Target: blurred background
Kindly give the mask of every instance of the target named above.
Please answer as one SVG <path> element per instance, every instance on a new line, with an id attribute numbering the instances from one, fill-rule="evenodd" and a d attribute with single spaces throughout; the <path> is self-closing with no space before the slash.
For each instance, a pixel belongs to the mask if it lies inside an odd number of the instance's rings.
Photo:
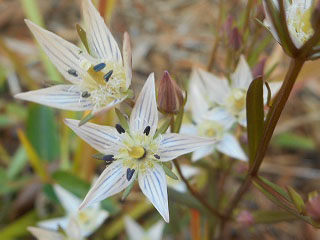
<path id="1" fill-rule="evenodd" d="M 106 164 L 91 157 L 96 152 L 72 133 L 63 123 L 64 117 L 81 119 L 81 113 L 60 111 L 35 104 L 14 100 L 13 95 L 19 92 L 47 87 L 64 81 L 36 43 L 24 22 L 25 17 L 76 44 L 80 43 L 75 27 L 77 23 L 82 24 L 80 0 L 0 0 L 0 239 L 33 239 L 26 229 L 27 226 L 36 226 L 37 221 L 63 215 L 63 209 L 59 205 L 51 184 L 57 183 L 82 198 L 86 193 L 94 176 L 102 171 Z M 246 11 L 247 1 L 231 0 L 226 1 L 210 0 L 101 0 L 94 2 L 121 47 L 124 30 L 130 33 L 133 52 L 134 88 L 136 95 L 150 72 L 155 72 L 157 81 L 161 78 L 163 71 L 168 70 L 182 88 L 186 89 L 190 73 L 193 66 L 209 69 L 217 75 L 232 72 L 241 51 L 245 55 L 253 71 L 262 61 L 266 61 L 264 71 L 270 81 L 281 81 L 287 69 L 288 59 L 269 33 L 255 19 L 263 20 L 264 16 L 260 0 L 254 1 L 254 9 L 246 22 Z M 306 199 L 309 192 L 319 190 L 320 176 L 320 87 L 319 83 L 320 61 L 313 61 L 305 65 L 277 127 L 266 160 L 261 169 L 262 175 L 282 186 L 292 185 Z M 244 215 L 228 227 L 233 239 L 320 239 L 320 232 L 305 223 L 286 218 L 275 222 L 272 218 L 259 220 L 259 209 L 278 211 L 278 208 L 253 187 L 240 206 L 239 212 L 246 211 L 255 216 L 255 225 Z M 99 230 L 87 239 L 127 239 L 122 217 L 128 213 L 147 229 L 160 219 L 159 215 L 136 188 L 124 203 L 120 202 L 121 195 L 103 201 L 103 206 L 111 215 Z M 208 224 L 205 216 L 179 200 L 183 195 L 173 195 L 169 194 L 169 200 L 171 221 L 165 228 L 164 239 L 205 239 Z M 246 165 L 237 162 L 231 170 L 232 178 L 226 181 L 227 197 L 234 193 L 245 175 Z M 199 163 L 200 175 L 191 181 L 194 186 L 199 186 L 204 196 L 219 187 L 209 183 L 205 169 Z M 111 125 L 115 123 L 114 112 L 94 120 L 100 124 Z M 216 173 L 213 177 L 217 178 L 225 171 L 220 160 L 213 164 Z M 233 29 L 241 26 L 250 29 L 249 34 L 234 35 Z M 215 58 L 211 58 L 213 50 Z"/>

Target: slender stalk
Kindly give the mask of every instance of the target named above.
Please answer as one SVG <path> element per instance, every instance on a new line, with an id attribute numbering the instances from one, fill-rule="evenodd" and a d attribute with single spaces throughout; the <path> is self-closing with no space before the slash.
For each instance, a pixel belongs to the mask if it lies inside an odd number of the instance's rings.
<path id="1" fill-rule="evenodd" d="M 201 195 L 192 188 L 188 181 L 184 176 L 178 163 L 175 159 L 174 162 L 173 160 L 174 164 L 177 170 L 179 175 L 191 194 L 208 210 L 211 214 L 221 219 L 224 219 L 224 215 L 223 215 L 217 210 L 210 205 Z"/>

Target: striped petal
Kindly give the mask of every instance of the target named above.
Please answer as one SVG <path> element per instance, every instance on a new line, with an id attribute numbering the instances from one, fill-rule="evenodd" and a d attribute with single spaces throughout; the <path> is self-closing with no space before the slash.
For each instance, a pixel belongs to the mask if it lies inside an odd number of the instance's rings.
<path id="1" fill-rule="evenodd" d="M 231 83 L 233 88 L 238 88 L 247 90 L 249 86 L 253 79 L 251 71 L 249 66 L 243 55 L 241 55 L 237 66 L 235 72 L 231 74 Z"/>
<path id="2" fill-rule="evenodd" d="M 215 147 L 213 146 L 204 146 L 206 147 L 202 147 L 198 149 L 193 152 L 191 160 L 194 162 L 200 160 L 200 159 L 205 157 L 213 153 L 215 149 Z"/>
<path id="3" fill-rule="evenodd" d="M 78 83 L 83 75 L 86 74 L 80 66 L 81 59 L 86 59 L 90 60 L 91 58 L 88 54 L 76 46 L 70 43 L 53 33 L 46 30 L 35 24 L 29 20 L 24 20 L 29 28 L 42 48 L 59 71 L 66 79 L 73 83 Z M 72 69 L 76 71 L 77 74 L 69 74 L 68 71 Z"/>
<path id="4" fill-rule="evenodd" d="M 122 60 L 121 53 L 117 44 L 110 31 L 107 27 L 103 19 L 99 13 L 90 0 L 82 0 L 82 5 L 83 15 L 86 27 L 86 31 L 88 39 L 88 43 L 92 54 L 101 59 L 105 59 L 114 61 L 122 65 Z"/>
<path id="5" fill-rule="evenodd" d="M 84 200 L 80 206 L 80 210 L 89 206 L 97 202 L 99 202 L 109 197 L 118 193 L 124 189 L 131 184 L 131 182 L 135 180 L 136 171 L 129 182 L 126 177 L 127 172 L 127 168 L 124 167 L 121 160 L 117 160 L 108 166 L 103 172 L 90 190 L 87 194 Z"/>
<path id="6" fill-rule="evenodd" d="M 155 86 L 154 73 L 151 73 L 148 78 L 142 89 L 133 109 L 130 118 L 130 130 L 134 132 L 138 132 L 143 133 L 144 129 L 148 126 L 150 126 L 150 136 L 154 135 L 157 127 L 158 121 L 158 116 L 155 91 Z"/>
<path id="7" fill-rule="evenodd" d="M 103 126 L 91 123 L 87 123 L 79 127 L 79 120 L 65 119 L 64 122 L 81 138 L 98 151 L 104 154 L 113 154 L 117 153 L 118 148 L 122 146 L 121 138 L 118 132 L 112 127 L 107 126 Z"/>
<path id="8" fill-rule="evenodd" d="M 81 91 L 77 86 L 73 85 L 56 85 L 54 86 L 38 90 L 21 93 L 15 95 L 15 98 L 21 99 L 52 107 L 65 110 L 78 111 L 83 111 L 92 109 L 95 105 L 87 99 L 81 97 Z"/>
<path id="9" fill-rule="evenodd" d="M 132 54 L 130 42 L 130 37 L 128 33 L 126 32 L 124 33 L 123 50 L 123 65 L 125 70 L 126 80 L 126 88 L 129 88 L 132 78 Z"/>
<path id="10" fill-rule="evenodd" d="M 62 234 L 52 231 L 39 228 L 31 227 L 26 228 L 32 233 L 32 235 L 36 237 L 37 239 L 38 240 L 63 240 L 64 238 L 64 236 Z"/>
<path id="11" fill-rule="evenodd" d="M 240 145 L 237 139 L 232 135 L 227 133 L 220 142 L 216 145 L 217 150 L 229 156 L 243 161 L 247 161 L 248 159 L 246 155 Z"/>
<path id="12" fill-rule="evenodd" d="M 200 147 L 207 146 L 216 142 L 216 140 L 212 139 L 205 138 L 180 134 L 171 133 L 167 133 L 162 136 L 163 137 L 160 143 L 158 151 L 158 155 L 160 156 L 160 161 L 168 161 L 172 160 L 181 155 L 192 152 L 200 148 Z"/>
<path id="13" fill-rule="evenodd" d="M 169 222 L 169 216 L 168 201 L 167 188 L 166 177 L 165 173 L 163 169 L 159 164 L 155 164 L 153 168 L 148 169 L 144 172 L 139 172 L 139 185 L 141 189 L 144 194 L 150 201 L 158 211 L 167 223 Z"/>
<path id="14" fill-rule="evenodd" d="M 129 240 L 139 240 L 144 239 L 145 235 L 145 232 L 143 228 L 130 217 L 128 216 L 126 216 L 125 219 L 125 227 Z"/>
<path id="15" fill-rule="evenodd" d="M 74 213 L 78 211 L 78 207 L 79 207 L 81 203 L 81 199 L 80 199 L 76 196 L 63 188 L 59 185 L 55 184 L 54 187 L 55 192 L 59 200 L 59 201 L 65 210 L 66 211 L 69 213 Z"/>

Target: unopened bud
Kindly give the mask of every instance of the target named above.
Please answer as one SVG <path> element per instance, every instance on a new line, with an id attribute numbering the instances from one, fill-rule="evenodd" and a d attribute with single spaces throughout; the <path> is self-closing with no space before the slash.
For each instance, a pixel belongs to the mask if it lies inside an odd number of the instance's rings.
<path id="1" fill-rule="evenodd" d="M 253 224 L 254 222 L 254 218 L 252 214 L 248 211 L 246 210 L 244 210 L 240 212 L 236 219 L 237 222 L 242 224 L 243 225 L 247 227 Z"/>
<path id="2" fill-rule="evenodd" d="M 240 32 L 239 33 L 238 28 L 234 27 L 231 32 L 230 37 L 230 44 L 235 51 L 239 50 L 242 44 L 242 38 Z"/>
<path id="3" fill-rule="evenodd" d="M 171 77 L 169 73 L 165 71 L 159 85 L 158 90 L 158 107 L 161 112 L 168 114 L 177 114 L 179 110 L 183 105 L 184 99 L 182 91 L 177 84 Z"/>
<path id="4" fill-rule="evenodd" d="M 233 21 L 234 23 L 234 17 L 231 15 L 229 15 L 227 19 L 223 25 L 222 27 L 224 32 L 225 32 L 227 36 L 230 36 L 232 31 Z"/>
<path id="5" fill-rule="evenodd" d="M 314 30 L 315 31 L 320 31 L 320 1 L 317 1 L 314 7 L 314 8 L 311 18 L 311 23 L 312 27 Z"/>
<path id="6" fill-rule="evenodd" d="M 263 58 L 254 68 L 252 72 L 253 73 L 253 77 L 254 79 L 258 77 L 263 76 L 265 63 L 266 63 L 266 58 Z"/>
<path id="7" fill-rule="evenodd" d="M 307 214 L 315 221 L 319 222 L 320 220 L 320 195 L 318 193 L 314 192 L 310 194 L 309 193 L 309 198 L 307 204 L 306 203 Z"/>

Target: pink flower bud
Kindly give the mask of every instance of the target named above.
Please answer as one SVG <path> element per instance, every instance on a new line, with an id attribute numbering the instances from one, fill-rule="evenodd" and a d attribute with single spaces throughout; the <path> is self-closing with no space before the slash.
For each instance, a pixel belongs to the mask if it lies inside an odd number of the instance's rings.
<path id="1" fill-rule="evenodd" d="M 183 105 L 184 99 L 182 91 L 175 81 L 173 80 L 168 72 L 169 71 L 165 71 L 159 85 L 158 90 L 158 107 L 161 112 L 168 114 L 177 114 L 179 110 Z"/>
<path id="2" fill-rule="evenodd" d="M 229 40 L 230 42 L 230 44 L 235 51 L 239 50 L 242 44 L 242 37 L 238 29 L 239 28 L 234 27 L 231 32 Z"/>
<path id="3" fill-rule="evenodd" d="M 254 67 L 253 72 L 253 77 L 254 79 L 260 76 L 263 76 L 265 63 L 266 63 L 266 58 L 264 58 Z"/>
<path id="4" fill-rule="evenodd" d="M 320 195 L 316 194 L 313 194 L 313 196 L 309 197 L 309 199 L 306 205 L 307 213 L 314 221 L 320 221 Z"/>
<path id="5" fill-rule="evenodd" d="M 242 210 L 238 216 L 237 215 L 236 221 L 247 227 L 253 224 L 254 222 L 254 218 L 252 214 L 248 211 L 247 210 L 243 210 L 243 212 Z"/>

